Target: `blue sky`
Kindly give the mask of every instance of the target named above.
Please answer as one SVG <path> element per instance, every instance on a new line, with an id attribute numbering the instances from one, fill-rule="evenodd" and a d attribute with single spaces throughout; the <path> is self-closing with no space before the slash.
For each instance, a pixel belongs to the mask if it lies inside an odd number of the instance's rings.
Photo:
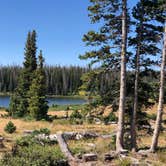
<path id="1" fill-rule="evenodd" d="M 30 30 L 35 29 L 38 35 L 37 42 L 38 48 L 43 50 L 43 53 L 47 64 L 54 65 L 86 65 L 88 62 L 79 60 L 78 55 L 85 52 L 87 49 L 81 39 L 82 39 L 83 34 L 87 32 L 88 30 L 98 28 L 94 25 L 90 24 L 90 20 L 88 17 L 88 13 L 87 8 L 89 4 L 89 0 L 5 0 L 1 0 L 0 11 L 0 64 L 4 65 L 11 64 L 22 64 L 23 59 L 24 55 L 24 47 L 26 39 L 27 33 Z M 131 0 L 132 4 L 138 0 Z"/>

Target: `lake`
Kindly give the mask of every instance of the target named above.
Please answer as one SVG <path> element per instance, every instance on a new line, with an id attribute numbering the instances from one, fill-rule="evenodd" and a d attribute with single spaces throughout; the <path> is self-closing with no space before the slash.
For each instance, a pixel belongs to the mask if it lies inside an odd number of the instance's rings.
<path id="1" fill-rule="evenodd" d="M 74 98 L 70 97 L 48 97 L 47 99 L 49 107 L 50 106 L 54 104 L 57 105 L 70 105 L 85 104 L 86 102 L 86 100 L 84 99 L 73 97 Z M 7 107 L 9 106 L 10 98 L 9 96 L 0 96 L 0 107 Z"/>

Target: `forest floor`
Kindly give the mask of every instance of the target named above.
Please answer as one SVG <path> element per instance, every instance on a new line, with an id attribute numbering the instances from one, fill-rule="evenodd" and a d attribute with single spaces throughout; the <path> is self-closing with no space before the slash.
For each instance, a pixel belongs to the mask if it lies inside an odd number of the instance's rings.
<path id="1" fill-rule="evenodd" d="M 0 150 L 1 156 L 5 151 L 10 151 L 15 140 L 23 136 L 24 130 L 36 130 L 42 128 L 48 128 L 51 132 L 52 135 L 60 131 L 62 132 L 67 131 L 78 132 L 89 131 L 102 134 L 109 134 L 117 130 L 117 124 L 111 124 L 107 125 L 103 124 L 92 124 L 84 123 L 81 125 L 74 125 L 70 124 L 69 120 L 65 120 L 66 111 L 53 111 L 53 109 L 49 110 L 49 115 L 56 115 L 57 119 L 53 120 L 53 122 L 41 121 L 31 121 L 23 119 L 13 119 L 9 117 L 4 117 L 2 116 L 7 113 L 2 109 L 0 112 L 1 116 L 0 117 L 0 135 L 7 139 L 13 141 L 4 141 L 5 148 Z M 106 165 L 120 165 L 124 166 L 126 165 L 130 165 L 132 158 L 140 160 L 141 165 L 148 165 L 146 164 L 157 166 L 164 166 L 166 162 L 166 125 L 163 125 L 164 130 L 160 135 L 159 141 L 159 145 L 160 149 L 156 154 L 149 155 L 144 158 L 140 158 L 137 154 L 129 154 L 129 158 L 121 159 L 118 158 L 110 162 L 104 162 L 104 154 L 108 153 L 116 148 L 115 146 L 110 138 L 96 138 L 92 139 L 74 140 L 68 141 L 68 145 L 73 155 L 77 156 L 81 154 L 88 153 L 94 153 L 98 155 L 98 162 L 92 162 L 91 165 L 99 166 Z M 138 145 L 139 149 L 145 149 L 151 145 L 151 139 L 152 135 L 148 134 L 142 129 L 138 134 Z M 5 125 L 10 121 L 11 121 L 16 125 L 17 129 L 15 133 L 11 134 L 7 134 L 4 130 Z M 146 112 L 150 115 L 148 116 L 153 116 L 156 112 L 156 107 L 150 108 Z M 164 119 L 166 119 L 166 115 L 164 113 Z M 154 119 L 150 122 L 154 124 Z M 72 110 L 70 110 L 69 115 L 71 114 Z M 166 114 L 166 108 L 165 111 Z"/>

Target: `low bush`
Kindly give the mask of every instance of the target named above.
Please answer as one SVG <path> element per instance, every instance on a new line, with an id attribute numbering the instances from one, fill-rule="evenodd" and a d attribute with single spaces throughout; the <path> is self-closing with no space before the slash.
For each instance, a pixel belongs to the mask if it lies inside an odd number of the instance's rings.
<path id="1" fill-rule="evenodd" d="M 42 147 L 43 146 L 35 144 L 27 146 L 19 147 L 18 147 L 15 152 L 16 153 L 6 153 L 3 158 L 2 161 L 2 165 L 9 166 L 22 166 L 20 165 L 28 166 L 32 165 L 33 166 L 66 166 L 68 165 L 62 153 L 59 148 L 60 147 L 55 146 L 55 147 L 46 146 Z"/>
<path id="2" fill-rule="evenodd" d="M 27 166 L 31 166 L 29 165 L 36 166 L 67 166 L 68 164 L 66 159 L 57 144 L 52 145 L 54 144 L 47 143 L 43 144 L 44 143 L 40 140 L 38 140 L 34 134 L 35 133 L 32 134 L 27 136 L 21 137 L 23 138 L 18 139 L 13 147 L 11 152 L 6 153 L 3 157 L 0 164 L 6 166 L 22 166 L 20 165 Z M 49 134 L 49 130 L 47 129 L 42 129 L 38 131 L 39 134 L 39 131 L 45 133 Z"/>
<path id="3" fill-rule="evenodd" d="M 50 130 L 47 128 L 42 128 L 38 130 L 34 130 L 32 134 L 37 135 L 38 134 L 42 134 L 49 135 L 50 134 Z"/>

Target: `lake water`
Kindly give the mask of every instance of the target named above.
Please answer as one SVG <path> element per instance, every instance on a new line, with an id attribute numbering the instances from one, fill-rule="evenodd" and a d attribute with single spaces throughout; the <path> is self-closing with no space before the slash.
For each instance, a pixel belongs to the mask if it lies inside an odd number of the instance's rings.
<path id="1" fill-rule="evenodd" d="M 70 105 L 85 104 L 86 102 L 86 100 L 80 98 L 64 97 L 49 97 L 48 99 L 47 97 L 48 105 L 50 106 L 54 104 L 57 105 Z M 9 106 L 10 98 L 9 96 L 0 96 L 0 107 L 7 107 Z"/>

